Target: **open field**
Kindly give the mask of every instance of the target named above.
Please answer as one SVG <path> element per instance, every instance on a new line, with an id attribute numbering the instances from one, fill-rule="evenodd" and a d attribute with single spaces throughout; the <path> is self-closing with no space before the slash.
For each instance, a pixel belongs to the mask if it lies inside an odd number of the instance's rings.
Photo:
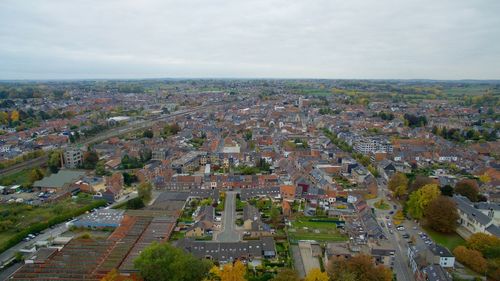
<path id="1" fill-rule="evenodd" d="M 306 218 L 302 218 L 292 223 L 292 227 L 290 227 L 288 231 L 289 235 L 292 240 L 305 240 L 328 241 L 344 241 L 348 238 L 338 230 L 336 224 L 332 222 L 320 222 L 310 221 Z"/>
<path id="2" fill-rule="evenodd" d="M 434 242 L 447 248 L 451 251 L 453 251 L 456 247 L 461 245 L 465 245 L 465 240 L 457 234 L 455 233 L 451 234 L 447 234 L 439 233 L 428 228 L 424 228 L 426 233 L 431 237 Z"/>

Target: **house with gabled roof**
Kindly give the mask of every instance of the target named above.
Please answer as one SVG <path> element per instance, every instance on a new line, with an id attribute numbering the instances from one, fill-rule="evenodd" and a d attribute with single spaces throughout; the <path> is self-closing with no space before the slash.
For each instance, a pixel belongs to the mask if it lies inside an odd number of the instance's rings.
<path id="1" fill-rule="evenodd" d="M 472 234 L 481 232 L 493 235 L 500 238 L 500 229 L 498 225 L 494 222 L 493 217 L 487 215 L 482 212 L 478 209 L 474 207 L 473 203 L 465 197 L 456 195 L 452 197 L 454 201 L 457 205 L 458 212 L 460 217 L 458 222 L 461 227 L 457 232 L 462 236 L 466 238 Z"/>

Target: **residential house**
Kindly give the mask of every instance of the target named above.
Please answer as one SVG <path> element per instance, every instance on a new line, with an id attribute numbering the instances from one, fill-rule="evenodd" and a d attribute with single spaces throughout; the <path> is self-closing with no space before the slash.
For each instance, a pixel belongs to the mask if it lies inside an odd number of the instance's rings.
<path id="1" fill-rule="evenodd" d="M 292 202 L 295 200 L 296 187 L 292 185 L 281 185 L 280 188 L 280 194 L 283 200 L 287 201 Z"/>
<path id="2" fill-rule="evenodd" d="M 201 206 L 194 215 L 195 217 L 195 222 L 186 232 L 186 237 L 202 237 L 206 235 L 211 235 L 214 229 L 215 225 L 215 208 L 212 206 Z"/>
<path id="3" fill-rule="evenodd" d="M 175 245 L 199 258 L 206 258 L 221 262 L 222 263 L 233 262 L 237 260 L 269 259 L 276 258 L 276 248 L 274 239 L 271 237 L 262 237 L 258 240 L 251 240 L 236 242 L 225 242 L 203 241 L 197 241 L 187 238 L 176 242 Z"/>
<path id="4" fill-rule="evenodd" d="M 259 210 L 254 206 L 248 203 L 243 209 L 243 228 L 247 236 L 256 237 L 265 236 L 271 234 L 271 230 L 270 226 L 266 224 L 261 221 L 261 216 Z"/>
<path id="5" fill-rule="evenodd" d="M 465 197 L 456 195 L 452 198 L 456 202 L 459 215 L 460 216 L 459 221 L 460 228 L 456 231 L 465 238 L 467 238 L 472 234 L 480 232 L 490 234 L 495 236 L 500 237 L 500 229 L 498 225 L 494 222 L 493 216 L 489 216 L 485 214 L 480 210 L 474 207 L 473 203 Z"/>

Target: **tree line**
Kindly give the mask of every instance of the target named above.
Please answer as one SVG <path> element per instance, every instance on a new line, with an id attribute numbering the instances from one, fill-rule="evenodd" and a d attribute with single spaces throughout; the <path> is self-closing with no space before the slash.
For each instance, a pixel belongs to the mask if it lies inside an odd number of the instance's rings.
<path id="1" fill-rule="evenodd" d="M 465 129 L 453 128 L 441 127 L 433 126 L 432 131 L 433 134 L 440 136 L 448 140 L 459 142 L 464 142 L 468 140 L 478 141 L 482 140 L 489 141 L 497 141 L 497 135 L 498 129 L 486 130 L 484 129 L 476 130 L 472 128 Z"/>

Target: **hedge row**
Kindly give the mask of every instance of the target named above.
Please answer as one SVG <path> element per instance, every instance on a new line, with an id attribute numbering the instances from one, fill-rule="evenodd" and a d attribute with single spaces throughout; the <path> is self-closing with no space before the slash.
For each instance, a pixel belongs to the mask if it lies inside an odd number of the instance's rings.
<path id="1" fill-rule="evenodd" d="M 0 253 L 1 253 L 16 245 L 24 239 L 28 234 L 32 233 L 36 233 L 48 228 L 54 225 L 56 225 L 74 217 L 76 217 L 86 212 L 99 207 L 106 205 L 106 201 L 102 200 L 98 200 L 93 202 L 89 205 L 82 207 L 54 217 L 50 219 L 46 222 L 41 222 L 34 224 L 27 228 L 19 232 L 12 237 L 8 240 L 0 245 Z"/>

